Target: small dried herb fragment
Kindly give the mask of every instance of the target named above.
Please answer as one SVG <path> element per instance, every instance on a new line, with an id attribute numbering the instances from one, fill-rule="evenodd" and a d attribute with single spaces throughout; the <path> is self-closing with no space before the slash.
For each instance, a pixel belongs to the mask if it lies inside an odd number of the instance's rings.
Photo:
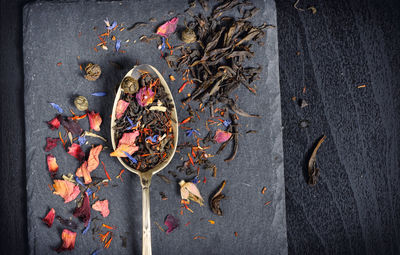
<path id="1" fill-rule="evenodd" d="M 324 141 L 326 138 L 325 134 L 318 142 L 314 149 L 310 158 L 308 162 L 308 183 L 310 186 L 314 186 L 317 182 L 317 179 L 319 175 L 319 168 L 316 167 L 316 158 L 317 152 L 321 145 Z"/>
<path id="2" fill-rule="evenodd" d="M 222 211 L 220 208 L 220 201 L 225 198 L 225 194 L 221 194 L 226 184 L 226 181 L 224 180 L 217 191 L 213 196 L 210 201 L 210 206 L 214 214 L 218 214 L 216 215 L 223 216 Z"/>

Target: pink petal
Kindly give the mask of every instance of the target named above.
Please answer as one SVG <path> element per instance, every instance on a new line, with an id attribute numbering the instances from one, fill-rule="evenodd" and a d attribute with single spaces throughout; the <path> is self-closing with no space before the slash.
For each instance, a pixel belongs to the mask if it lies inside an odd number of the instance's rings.
<path id="1" fill-rule="evenodd" d="M 171 232 L 179 226 L 179 220 L 173 216 L 171 215 L 167 215 L 167 216 L 164 223 L 168 228 L 166 232 L 166 233 L 170 233 Z"/>
<path id="2" fill-rule="evenodd" d="M 54 182 L 53 186 L 55 190 L 53 193 L 54 194 L 59 195 L 65 199 L 64 203 L 67 203 L 73 200 L 80 194 L 80 190 L 78 186 L 71 182 L 64 180 L 54 180 Z"/>
<path id="3" fill-rule="evenodd" d="M 88 112 L 88 116 L 90 125 L 90 128 L 96 131 L 100 131 L 100 126 L 102 122 L 102 118 L 101 118 L 99 113 L 95 113 L 94 111 L 90 111 L 92 112 Z"/>
<path id="4" fill-rule="evenodd" d="M 103 148 L 102 144 L 97 146 L 91 149 L 89 154 L 88 161 L 88 166 L 87 168 L 89 172 L 91 172 L 97 168 L 100 162 L 99 161 L 99 155 Z"/>
<path id="5" fill-rule="evenodd" d="M 162 36 L 167 38 L 171 34 L 175 32 L 179 18 L 176 17 L 174 18 L 160 26 L 157 30 L 157 34 L 161 35 Z"/>
<path id="6" fill-rule="evenodd" d="M 110 153 L 110 156 L 117 157 L 127 157 L 124 151 L 130 154 L 131 155 L 139 149 L 139 147 L 137 146 L 133 146 L 126 144 L 120 144 L 122 145 L 118 146 L 114 152 Z"/>
<path id="7" fill-rule="evenodd" d="M 217 143 L 221 143 L 225 142 L 230 139 L 230 138 L 232 134 L 229 132 L 218 129 L 215 134 L 214 139 Z"/>
<path id="8" fill-rule="evenodd" d="M 124 133 L 121 139 L 119 140 L 118 147 L 122 145 L 122 144 L 126 144 L 131 146 L 135 146 L 135 141 L 137 137 L 140 134 L 138 130 L 132 133 Z"/>
<path id="9" fill-rule="evenodd" d="M 85 158 L 85 154 L 82 150 L 79 144 L 73 143 L 69 148 L 68 146 L 68 151 L 67 153 L 74 157 L 80 161 L 81 161 Z"/>
<path id="10" fill-rule="evenodd" d="M 110 212 L 108 206 L 109 205 L 108 200 L 99 201 L 98 199 L 92 206 L 93 209 L 100 212 L 104 218 L 108 216 Z"/>
<path id="11" fill-rule="evenodd" d="M 56 250 L 58 253 L 66 250 L 70 250 L 74 249 L 76 238 L 76 233 L 71 231 L 67 229 L 64 229 L 61 236 L 63 243 L 60 247 Z"/>
<path id="12" fill-rule="evenodd" d="M 76 174 L 77 177 L 83 177 L 84 179 L 84 183 L 87 184 L 91 183 L 92 181 L 92 179 L 90 175 L 90 171 L 88 171 L 88 162 L 86 161 L 77 169 Z"/>
<path id="13" fill-rule="evenodd" d="M 123 116 L 124 113 L 129 105 L 129 103 L 123 100 L 119 100 L 117 104 L 116 113 L 116 118 L 118 119 Z"/>
<path id="14" fill-rule="evenodd" d="M 136 97 L 138 104 L 144 107 L 145 106 L 152 103 L 154 99 L 155 95 L 155 94 L 151 88 L 148 88 L 144 87 L 140 89 L 139 92 L 136 93 Z"/>
<path id="15" fill-rule="evenodd" d="M 54 208 L 51 208 L 47 215 L 41 220 L 50 228 L 52 226 L 55 216 L 55 212 Z"/>

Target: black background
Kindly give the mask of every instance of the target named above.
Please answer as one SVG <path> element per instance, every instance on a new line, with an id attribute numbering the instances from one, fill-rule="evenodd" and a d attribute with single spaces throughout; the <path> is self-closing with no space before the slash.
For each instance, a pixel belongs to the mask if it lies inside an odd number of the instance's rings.
<path id="1" fill-rule="evenodd" d="M 290 254 L 400 254 L 400 186 L 399 155 L 400 99 L 400 5 L 398 1 L 300 1 L 298 7 L 305 8 L 315 6 L 318 12 L 313 15 L 310 10 L 302 12 L 293 8 L 294 1 L 277 1 L 278 30 L 283 133 L 284 144 L 288 245 Z M 0 13 L 0 54 L 1 154 L 0 196 L 2 200 L 0 212 L 0 254 L 27 254 L 26 211 L 25 151 L 24 136 L 22 45 L 22 5 L 28 1 L 13 1 L 1 0 Z M 324 133 L 328 138 L 319 150 L 317 163 L 322 172 L 318 183 L 315 187 L 306 186 L 304 176 L 305 158 L 309 150 Z M 306 100 L 310 105 L 302 109 L 292 100 L 293 96 Z M 311 125 L 303 130 L 298 126 L 299 120 L 308 120 Z M 364 83 L 366 88 L 356 88 Z"/>

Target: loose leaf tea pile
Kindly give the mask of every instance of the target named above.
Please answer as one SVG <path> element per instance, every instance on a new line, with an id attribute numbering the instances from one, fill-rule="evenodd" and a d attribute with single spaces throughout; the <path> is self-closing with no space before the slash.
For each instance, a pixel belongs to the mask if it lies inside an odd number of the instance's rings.
<path id="1" fill-rule="evenodd" d="M 116 150 L 109 155 L 128 158 L 127 163 L 133 168 L 141 171 L 145 171 L 153 168 L 168 158 L 173 148 L 174 134 L 172 128 L 172 122 L 177 122 L 172 117 L 171 113 L 175 107 L 161 83 L 159 78 L 152 77 L 148 72 L 143 71 L 142 75 L 137 81 L 130 77 L 126 77 L 122 82 L 121 86 L 123 90 L 117 105 L 115 127 L 115 140 L 119 142 Z"/>

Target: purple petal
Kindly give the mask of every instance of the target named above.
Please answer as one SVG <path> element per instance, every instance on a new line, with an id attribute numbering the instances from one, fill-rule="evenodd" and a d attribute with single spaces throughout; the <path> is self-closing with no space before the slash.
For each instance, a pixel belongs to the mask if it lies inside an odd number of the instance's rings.
<path id="1" fill-rule="evenodd" d="M 166 233 L 170 233 L 171 232 L 179 226 L 179 220 L 173 216 L 171 215 L 167 215 L 167 216 L 164 223 L 168 228 L 166 232 Z"/>
<path id="2" fill-rule="evenodd" d="M 227 127 L 231 124 L 231 121 L 229 120 L 224 120 L 223 124 L 226 128 Z"/>
<path id="3" fill-rule="evenodd" d="M 121 40 L 117 40 L 116 43 L 115 47 L 117 52 L 118 52 L 121 46 Z"/>
<path id="4" fill-rule="evenodd" d="M 90 227 L 91 221 L 91 220 L 90 218 L 87 226 L 83 231 L 82 234 L 86 234 Z"/>
<path id="5" fill-rule="evenodd" d="M 106 26 L 106 29 L 110 30 L 114 29 L 117 25 L 117 22 L 116 21 L 112 21 L 114 22 L 110 25 L 112 26 Z"/>
<path id="6" fill-rule="evenodd" d="M 59 113 L 63 113 L 63 109 L 58 105 L 54 103 L 50 103 L 52 107 L 58 111 Z"/>
<path id="7" fill-rule="evenodd" d="M 101 97 L 103 96 L 106 96 L 108 94 L 105 92 L 96 92 L 91 94 L 92 96 L 96 96 Z"/>
<path id="8" fill-rule="evenodd" d="M 135 164 L 137 164 L 137 160 L 131 156 L 128 152 L 124 151 L 123 150 L 124 153 L 131 161 L 132 162 Z"/>
<path id="9" fill-rule="evenodd" d="M 79 136 L 78 141 L 81 146 L 85 144 L 86 142 L 86 137 L 84 136 Z"/>

